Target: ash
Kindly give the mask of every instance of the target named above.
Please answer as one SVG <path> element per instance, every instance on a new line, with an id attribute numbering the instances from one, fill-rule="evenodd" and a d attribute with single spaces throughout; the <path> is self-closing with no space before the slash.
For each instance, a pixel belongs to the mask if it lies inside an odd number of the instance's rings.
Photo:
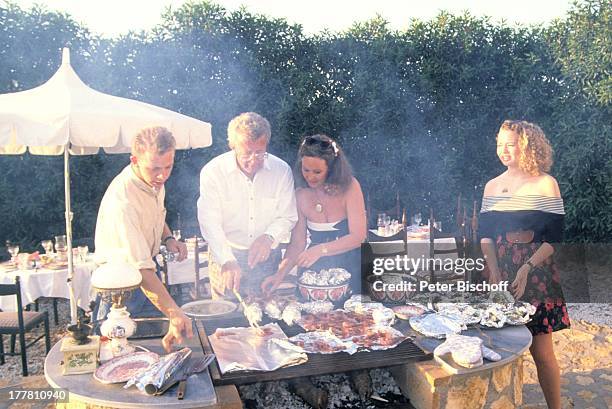
<path id="1" fill-rule="evenodd" d="M 310 377 L 315 386 L 328 391 L 329 397 L 328 409 L 343 409 L 358 408 L 371 409 L 379 407 L 388 407 L 394 404 L 407 402 L 388 370 L 381 368 L 369 370 L 374 392 L 391 402 L 387 404 L 371 399 L 362 404 L 357 394 L 351 387 L 348 376 L 344 374 L 327 375 Z M 289 408 L 298 409 L 311 409 L 300 397 L 289 392 L 288 383 L 284 381 L 272 381 L 240 386 L 239 391 L 246 409 L 285 409 Z"/>

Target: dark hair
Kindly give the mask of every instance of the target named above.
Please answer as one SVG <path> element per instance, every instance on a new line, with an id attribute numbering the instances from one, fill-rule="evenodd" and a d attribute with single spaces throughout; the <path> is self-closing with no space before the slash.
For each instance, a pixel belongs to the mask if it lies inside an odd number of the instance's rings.
<path id="1" fill-rule="evenodd" d="M 294 167 L 294 178 L 297 187 L 307 187 L 308 185 L 302 174 L 302 158 L 306 156 L 323 159 L 327 163 L 328 171 L 325 183 L 336 186 L 342 192 L 346 191 L 352 182 L 353 177 L 351 167 L 343 151 L 337 142 L 328 136 L 320 134 L 304 137 L 300 143 L 296 163 Z"/>

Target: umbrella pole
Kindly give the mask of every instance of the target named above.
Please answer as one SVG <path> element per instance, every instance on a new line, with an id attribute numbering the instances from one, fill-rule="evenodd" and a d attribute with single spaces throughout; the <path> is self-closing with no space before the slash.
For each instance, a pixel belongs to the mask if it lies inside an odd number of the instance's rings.
<path id="1" fill-rule="evenodd" d="M 71 324 L 77 324 L 77 308 L 73 284 L 74 270 L 72 246 L 72 219 L 71 204 L 70 181 L 69 149 L 69 143 L 67 143 L 64 150 L 64 165 L 65 199 L 65 219 L 66 225 L 67 247 L 68 269 L 68 274 L 67 283 L 69 291 L 70 300 L 70 306 Z"/>

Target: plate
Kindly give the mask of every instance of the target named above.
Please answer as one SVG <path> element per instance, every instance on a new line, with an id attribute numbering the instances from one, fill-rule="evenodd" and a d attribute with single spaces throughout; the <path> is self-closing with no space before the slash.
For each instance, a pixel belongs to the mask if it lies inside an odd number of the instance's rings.
<path id="1" fill-rule="evenodd" d="M 11 272 L 17 270 L 17 266 L 11 262 L 10 261 L 6 262 L 0 263 L 0 271 L 5 272 Z"/>
<path id="2" fill-rule="evenodd" d="M 212 317 L 224 315 L 232 312 L 237 309 L 237 305 L 231 301 L 225 300 L 200 300 L 187 303 L 181 307 L 187 316 L 194 318 Z"/>
<path id="3" fill-rule="evenodd" d="M 159 360 L 159 355 L 152 352 L 135 352 L 126 355 L 114 358 L 97 368 L 94 374 L 94 379 L 104 384 L 109 384 L 126 382 L 137 373 L 155 363 Z"/>

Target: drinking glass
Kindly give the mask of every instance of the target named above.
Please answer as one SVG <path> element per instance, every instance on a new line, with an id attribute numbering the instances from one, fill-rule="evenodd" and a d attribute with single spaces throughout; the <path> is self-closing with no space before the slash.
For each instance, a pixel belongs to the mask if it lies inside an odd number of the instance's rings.
<path id="1" fill-rule="evenodd" d="M 442 230 L 442 225 L 440 221 L 434 221 L 434 227 L 437 231 L 441 232 Z"/>
<path id="2" fill-rule="evenodd" d="M 377 232 L 380 236 L 381 235 L 384 233 L 385 227 L 385 222 L 386 214 L 384 213 L 379 213 L 377 217 Z"/>
<path id="3" fill-rule="evenodd" d="M 6 242 L 6 246 L 7 250 L 11 256 L 11 262 L 16 265 L 17 263 L 17 256 L 19 253 L 20 248 L 18 244 L 7 240 Z"/>
<path id="4" fill-rule="evenodd" d="M 178 241 L 180 241 L 181 237 L 181 230 L 179 229 L 172 231 L 172 236 Z"/>
<path id="5" fill-rule="evenodd" d="M 66 235 L 58 235 L 60 236 L 55 236 L 55 249 L 58 253 L 65 252 L 67 248 L 67 242 Z"/>
<path id="6" fill-rule="evenodd" d="M 422 221 L 422 217 L 421 213 L 416 213 L 414 216 L 414 220 L 416 225 L 419 227 Z"/>
<path id="7" fill-rule="evenodd" d="M 86 262 L 87 256 L 89 252 L 89 249 L 87 245 L 80 245 L 82 246 L 78 246 L 77 249 L 81 262 Z"/>
<path id="8" fill-rule="evenodd" d="M 45 254 L 49 255 L 50 254 L 53 252 L 53 241 L 51 240 L 43 240 L 41 243 L 41 245 L 44 249 L 45 250 Z"/>

